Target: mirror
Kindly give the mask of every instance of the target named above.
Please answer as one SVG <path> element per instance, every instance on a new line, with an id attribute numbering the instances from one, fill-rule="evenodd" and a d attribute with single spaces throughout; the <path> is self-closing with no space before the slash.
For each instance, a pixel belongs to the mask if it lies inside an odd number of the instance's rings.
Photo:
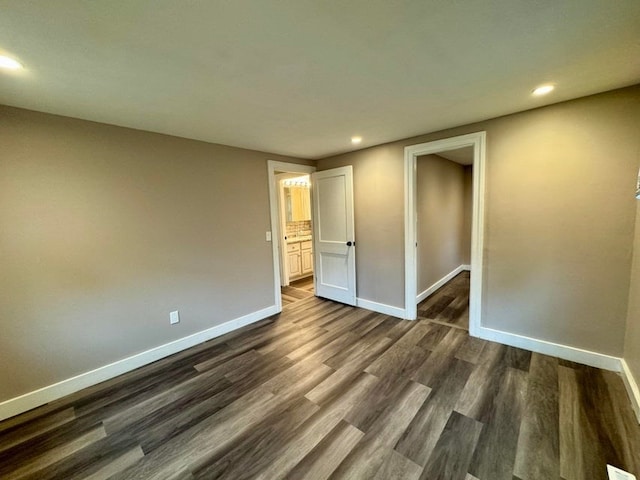
<path id="1" fill-rule="evenodd" d="M 286 222 L 311 221 L 310 199 L 310 190 L 308 186 L 286 186 L 284 189 L 285 202 L 286 208 Z"/>

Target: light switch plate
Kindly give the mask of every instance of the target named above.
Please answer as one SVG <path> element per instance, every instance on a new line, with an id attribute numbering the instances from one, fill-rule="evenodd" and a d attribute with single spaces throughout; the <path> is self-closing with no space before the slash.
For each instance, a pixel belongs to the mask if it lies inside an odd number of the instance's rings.
<path id="1" fill-rule="evenodd" d="M 267 242 L 271 242 L 272 240 L 272 235 L 271 231 L 267 231 L 266 234 L 266 240 Z"/>
<path id="2" fill-rule="evenodd" d="M 613 466 L 608 464 L 607 469 L 608 475 L 610 480 L 637 480 L 635 475 L 631 474 Z"/>
<path id="3" fill-rule="evenodd" d="M 174 312 L 170 312 L 170 324 L 176 324 L 180 322 L 179 313 L 179 311 L 172 311 Z"/>

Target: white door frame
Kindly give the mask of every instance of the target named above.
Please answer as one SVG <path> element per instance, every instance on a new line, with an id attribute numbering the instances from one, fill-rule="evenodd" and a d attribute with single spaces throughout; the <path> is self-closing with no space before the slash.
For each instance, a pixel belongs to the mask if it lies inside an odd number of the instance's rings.
<path id="1" fill-rule="evenodd" d="M 471 273 L 469 333 L 477 337 L 481 325 L 482 301 L 483 259 L 484 231 L 485 167 L 486 132 L 482 131 L 474 133 L 449 138 L 405 147 L 404 152 L 405 176 L 405 319 L 417 319 L 417 230 L 416 226 L 417 218 L 417 157 L 422 155 L 431 154 L 464 147 L 473 147 L 473 199 L 472 222 L 471 257 Z"/>
<path id="2" fill-rule="evenodd" d="M 274 302 L 278 313 L 282 310 L 281 286 L 280 263 L 280 243 L 282 235 L 280 223 L 280 212 L 278 198 L 278 187 L 276 181 L 276 172 L 298 173 L 302 175 L 306 174 L 310 174 L 316 171 L 316 167 L 298 164 L 269 160 L 267 161 L 268 171 L 269 203 L 270 209 L 270 217 L 274 278 Z"/>

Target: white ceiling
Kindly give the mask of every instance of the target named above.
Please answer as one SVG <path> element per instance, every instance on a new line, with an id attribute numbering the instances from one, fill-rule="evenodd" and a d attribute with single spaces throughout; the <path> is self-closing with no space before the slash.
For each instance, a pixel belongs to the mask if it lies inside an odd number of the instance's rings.
<path id="1" fill-rule="evenodd" d="M 500 0 L 486 1 L 422 0 L 413 1 L 371 0 L 238 0 L 228 1 L 138 0 L 80 1 L 0 0 L 0 52 L 17 57 L 27 68 L 20 73 L 0 72 L 0 103 L 140 129 L 312 159 L 356 149 L 348 142 L 352 134 L 365 138 L 359 148 L 540 106 L 640 82 L 640 0 Z M 542 82 L 557 82 L 557 90 L 545 98 L 534 98 L 528 93 Z"/>

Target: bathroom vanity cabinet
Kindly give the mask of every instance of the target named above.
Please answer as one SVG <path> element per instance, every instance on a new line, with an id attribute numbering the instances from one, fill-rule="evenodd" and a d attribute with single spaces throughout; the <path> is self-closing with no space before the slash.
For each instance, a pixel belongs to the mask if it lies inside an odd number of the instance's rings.
<path id="1" fill-rule="evenodd" d="M 299 277 L 306 276 L 313 273 L 313 261 L 312 240 L 306 240 L 300 241 L 292 240 L 287 240 L 287 254 L 288 274 L 290 279 L 294 279 Z"/>

